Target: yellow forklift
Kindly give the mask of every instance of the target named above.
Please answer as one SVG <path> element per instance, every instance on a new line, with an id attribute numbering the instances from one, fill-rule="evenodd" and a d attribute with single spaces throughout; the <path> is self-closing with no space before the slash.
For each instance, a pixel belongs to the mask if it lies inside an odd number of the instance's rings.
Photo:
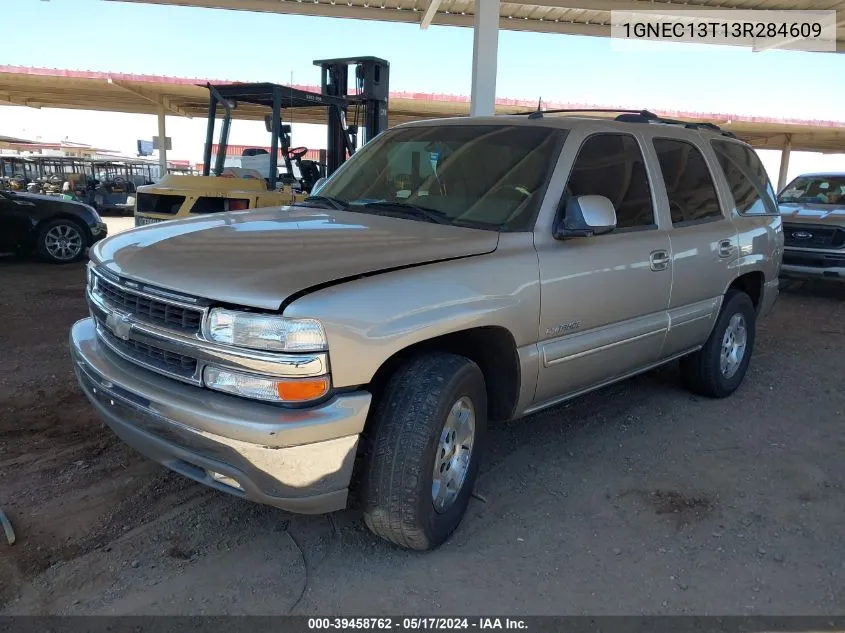
<path id="1" fill-rule="evenodd" d="M 313 61 L 322 71 L 321 92 L 317 93 L 271 83 L 208 84 L 209 104 L 202 176 L 167 174 L 155 184 L 137 187 L 135 214 L 135 227 L 200 214 L 288 205 L 306 198 L 319 180 L 328 177 L 357 150 L 359 129 L 363 127 L 362 143 L 366 143 L 387 128 L 389 81 L 389 63 L 373 56 Z M 306 147 L 291 147 L 290 126 L 283 124 L 283 110 L 320 107 L 327 110 L 327 146 L 325 163 L 303 159 L 308 151 Z M 234 162 L 227 154 L 229 132 L 233 116 L 239 107 L 248 107 L 254 117 L 256 107 L 270 111 L 265 117 L 265 125 L 270 137 L 270 151 L 250 147 Z M 217 114 L 223 110 L 216 155 L 212 157 Z M 354 73 L 355 90 L 349 91 L 350 68 Z M 284 174 L 279 173 L 279 153 L 284 164 Z"/>

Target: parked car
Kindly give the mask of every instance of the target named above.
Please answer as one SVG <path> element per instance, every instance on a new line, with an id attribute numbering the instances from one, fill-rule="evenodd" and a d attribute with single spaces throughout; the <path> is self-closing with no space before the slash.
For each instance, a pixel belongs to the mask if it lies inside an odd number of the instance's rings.
<path id="1" fill-rule="evenodd" d="M 784 226 L 785 248 L 782 270 L 782 277 L 803 279 L 822 278 L 845 282 L 845 173 L 803 174 L 788 184 L 777 197 Z"/>
<path id="2" fill-rule="evenodd" d="M 294 512 L 321 513 L 345 508 L 351 486 L 358 492 L 366 523 L 375 534 L 403 547 L 424 550 L 443 544 L 464 516 L 477 475 L 489 420 L 515 419 L 679 358 L 683 383 L 696 393 L 715 398 L 728 397 L 741 385 L 753 353 L 756 323 L 775 303 L 784 236 L 773 189 L 754 150 L 717 128 L 680 125 L 645 114 L 613 120 L 586 117 L 518 116 L 415 122 L 389 129 L 355 154 L 309 200 L 291 207 L 221 213 L 138 228 L 106 239 L 92 248 L 87 295 L 92 316 L 73 325 L 69 342 L 80 386 L 107 424 L 130 445 L 181 474 L 223 491 Z"/>
<path id="3" fill-rule="evenodd" d="M 85 204 L 52 196 L 0 190 L 0 252 L 35 253 L 45 261 L 60 264 L 81 260 L 90 246 L 107 235 L 107 227 L 93 207 Z"/>

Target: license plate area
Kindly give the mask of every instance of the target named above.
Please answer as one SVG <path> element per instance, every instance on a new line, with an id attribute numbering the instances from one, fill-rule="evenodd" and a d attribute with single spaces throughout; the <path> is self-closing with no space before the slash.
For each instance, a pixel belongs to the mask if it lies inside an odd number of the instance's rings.
<path id="1" fill-rule="evenodd" d="M 165 219 L 153 218 L 141 217 L 135 216 L 135 227 L 143 226 L 160 222 L 165 221 Z"/>

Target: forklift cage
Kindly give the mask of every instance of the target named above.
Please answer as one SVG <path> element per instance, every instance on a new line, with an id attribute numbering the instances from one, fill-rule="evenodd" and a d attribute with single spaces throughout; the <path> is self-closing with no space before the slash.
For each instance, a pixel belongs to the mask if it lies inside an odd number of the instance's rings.
<path id="1" fill-rule="evenodd" d="M 291 167 L 287 151 L 289 143 L 289 126 L 282 126 L 282 110 L 291 108 L 322 107 L 327 109 L 327 123 L 328 127 L 326 176 L 330 175 L 356 150 L 358 129 L 356 125 L 348 125 L 347 118 L 350 106 L 363 107 L 364 142 L 369 141 L 387 127 L 389 64 L 383 58 L 361 57 L 314 61 L 322 70 L 322 94 L 273 83 L 248 83 L 217 85 L 206 84 L 210 94 L 208 112 L 206 143 L 204 149 L 203 176 L 221 175 L 224 167 L 232 116 L 240 103 L 262 106 L 270 109 L 268 130 L 271 134 L 269 189 L 275 190 L 278 179 L 278 157 L 281 139 L 284 161 L 290 173 Z M 218 108 L 222 108 L 224 113 L 213 170 L 211 166 L 214 135 Z M 350 95 L 348 89 L 349 65 L 355 65 L 356 92 Z"/>

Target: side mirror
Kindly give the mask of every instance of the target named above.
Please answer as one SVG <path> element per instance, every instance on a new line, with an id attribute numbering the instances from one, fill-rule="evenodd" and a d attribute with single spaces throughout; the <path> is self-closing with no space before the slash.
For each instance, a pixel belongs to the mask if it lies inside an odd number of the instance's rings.
<path id="1" fill-rule="evenodd" d="M 317 194 L 321 187 L 327 182 L 327 178 L 321 177 L 313 185 L 310 194 Z"/>
<path id="2" fill-rule="evenodd" d="M 567 202 L 564 215 L 558 221 L 554 230 L 554 238 L 560 240 L 576 237 L 588 237 L 607 233 L 615 229 L 617 221 L 615 210 L 612 202 L 607 197 L 596 195 L 584 195 L 570 198 Z"/>

